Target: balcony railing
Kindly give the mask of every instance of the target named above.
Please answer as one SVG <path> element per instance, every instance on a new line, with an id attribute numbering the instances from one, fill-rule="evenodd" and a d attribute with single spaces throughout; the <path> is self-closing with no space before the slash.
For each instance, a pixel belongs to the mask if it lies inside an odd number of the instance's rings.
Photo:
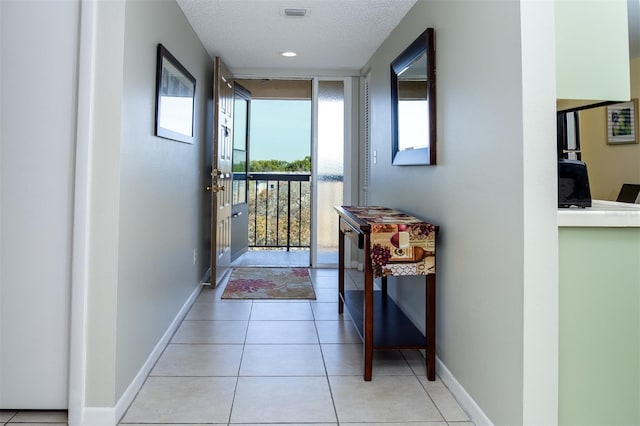
<path id="1" fill-rule="evenodd" d="M 310 174 L 264 173 L 251 173 L 248 180 L 249 208 L 249 247 L 256 248 L 274 248 L 290 250 L 294 248 L 310 248 L 311 220 L 311 201 Z"/>

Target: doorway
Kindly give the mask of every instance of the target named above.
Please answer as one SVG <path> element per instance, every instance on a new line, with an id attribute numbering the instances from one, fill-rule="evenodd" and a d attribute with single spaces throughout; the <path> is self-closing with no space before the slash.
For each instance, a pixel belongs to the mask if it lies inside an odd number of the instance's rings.
<path id="1" fill-rule="evenodd" d="M 292 266 L 335 267 L 337 263 L 338 234 L 334 206 L 344 204 L 345 196 L 349 192 L 345 182 L 345 168 L 350 171 L 349 156 L 345 156 L 345 142 L 350 136 L 346 119 L 350 106 L 350 79 L 248 79 L 236 79 L 233 146 L 233 190 L 231 258 L 232 266 Z"/>
<path id="2" fill-rule="evenodd" d="M 246 187 L 247 232 L 234 234 L 233 245 L 246 245 L 244 252 L 237 252 L 232 259 L 234 266 L 310 266 L 311 228 L 311 186 L 312 80 L 254 79 L 237 79 L 235 83 L 251 93 L 248 109 L 237 103 L 240 112 L 248 111 L 246 138 L 248 142 L 245 156 L 240 150 L 236 158 L 246 159 L 246 176 L 234 173 L 238 180 L 238 186 Z M 242 221 L 240 216 L 232 220 Z"/>

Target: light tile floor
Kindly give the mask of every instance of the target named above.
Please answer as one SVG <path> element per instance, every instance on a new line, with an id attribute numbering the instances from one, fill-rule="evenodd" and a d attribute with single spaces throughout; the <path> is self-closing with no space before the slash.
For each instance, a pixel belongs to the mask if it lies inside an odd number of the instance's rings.
<path id="1" fill-rule="evenodd" d="M 0 410 L 0 425 L 8 425 L 37 426 L 61 424 L 67 424 L 67 412 L 62 410 L 58 411 L 25 410 L 24 411 L 10 410 Z"/>
<path id="2" fill-rule="evenodd" d="M 256 301 L 220 300 L 223 288 L 204 288 L 122 419 L 120 425 L 190 425 L 205 424 L 228 425 L 285 425 L 310 424 L 317 425 L 440 426 L 445 425 L 468 426 L 473 424 L 442 382 L 426 381 L 423 357 L 419 351 L 382 351 L 374 353 L 373 381 L 365 382 L 362 378 L 362 344 L 347 314 L 340 316 L 337 311 L 337 269 L 310 269 L 317 297 L 316 301 Z M 1 410 L 0 425 L 49 425 L 66 423 L 66 412 L 24 411 Z M 348 280 L 347 286 L 358 287 L 357 280 Z"/>
<path id="3" fill-rule="evenodd" d="M 318 425 L 361 425 L 400 426 L 472 425 L 468 417 L 441 381 L 428 382 L 424 376 L 424 359 L 419 351 L 383 351 L 375 353 L 372 382 L 363 381 L 362 344 L 347 314 L 340 316 L 337 311 L 337 269 L 311 269 L 311 275 L 317 297 L 316 301 L 245 301 L 220 299 L 224 286 L 214 289 L 204 288 L 121 421 L 121 425 L 158 424 L 281 425 L 311 424 Z M 349 280 L 348 286 L 357 287 L 356 281 Z"/>

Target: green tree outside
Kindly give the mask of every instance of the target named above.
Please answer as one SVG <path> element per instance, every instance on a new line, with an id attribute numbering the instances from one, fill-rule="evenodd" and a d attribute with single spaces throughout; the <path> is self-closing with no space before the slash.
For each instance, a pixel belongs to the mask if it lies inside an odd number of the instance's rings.
<path id="1" fill-rule="evenodd" d="M 249 245 L 263 247 L 284 247 L 289 246 L 308 247 L 310 243 L 310 211 L 311 193 L 309 181 L 288 181 L 280 180 L 275 175 L 273 179 L 256 181 L 249 181 Z M 311 157 L 307 155 L 304 159 L 291 162 L 276 160 L 254 160 L 250 162 L 249 171 L 255 173 L 283 173 L 310 174 L 311 166 Z"/>
<path id="2" fill-rule="evenodd" d="M 280 160 L 251 160 L 249 167 L 250 172 L 258 173 L 263 172 L 263 173 L 270 172 L 311 172 L 311 157 L 307 155 L 304 159 L 291 162 Z"/>

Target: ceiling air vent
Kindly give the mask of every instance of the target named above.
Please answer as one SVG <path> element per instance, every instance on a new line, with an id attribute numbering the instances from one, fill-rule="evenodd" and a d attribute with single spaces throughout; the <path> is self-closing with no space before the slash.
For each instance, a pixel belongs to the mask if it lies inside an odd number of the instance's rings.
<path id="1" fill-rule="evenodd" d="M 309 11 L 309 9 L 303 8 L 282 8 L 281 11 L 281 15 L 288 17 L 305 17 Z"/>

